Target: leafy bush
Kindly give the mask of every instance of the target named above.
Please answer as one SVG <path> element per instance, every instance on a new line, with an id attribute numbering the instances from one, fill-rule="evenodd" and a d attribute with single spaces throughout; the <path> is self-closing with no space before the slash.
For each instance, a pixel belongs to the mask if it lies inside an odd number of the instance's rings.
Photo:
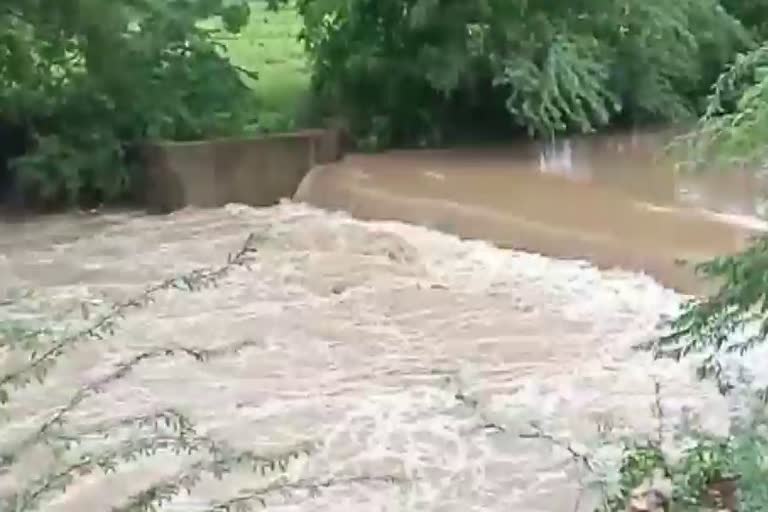
<path id="1" fill-rule="evenodd" d="M 768 453 L 768 437 L 757 429 L 758 424 L 752 424 L 746 429 L 737 429 L 728 437 L 720 438 L 702 434 L 697 434 L 687 440 L 687 445 L 678 459 L 672 459 L 653 443 L 627 443 L 623 449 L 623 458 L 620 470 L 619 494 L 608 498 L 598 512 L 626 512 L 632 502 L 644 502 L 649 491 L 659 493 L 671 507 L 648 510 L 660 512 L 667 510 L 679 512 L 698 512 L 704 507 L 731 512 L 760 512 L 768 507 L 768 497 L 764 483 L 768 473 L 764 461 Z M 763 421 L 759 426 L 766 427 Z"/>
<path id="2" fill-rule="evenodd" d="M 700 120 L 695 130 L 681 138 L 675 146 L 687 150 L 685 163 L 689 167 L 696 168 L 708 165 L 731 165 L 764 166 L 768 161 L 765 139 L 768 134 L 768 54 L 768 45 L 763 45 L 748 52 L 738 55 L 734 61 L 715 83 L 705 114 Z"/>
<path id="3" fill-rule="evenodd" d="M 747 394 L 740 410 L 730 418 L 730 429 L 726 435 L 714 435 L 701 428 L 694 415 L 686 415 L 678 425 L 667 424 L 663 404 L 662 388 L 657 382 L 655 400 L 651 412 L 657 423 L 656 433 L 650 436 L 640 436 L 623 428 L 615 431 L 608 417 L 597 428 L 597 444 L 592 447 L 547 433 L 538 422 L 533 422 L 523 431 L 517 426 L 489 422 L 478 401 L 460 391 L 455 398 L 478 412 L 485 431 L 490 436 L 516 434 L 522 438 L 542 441 L 566 454 L 580 471 L 578 475 L 582 488 L 573 510 L 582 510 L 584 491 L 591 491 L 595 512 L 699 512 L 703 510 L 723 512 L 760 512 L 768 509 L 768 488 L 764 485 L 768 474 L 768 419 L 764 403 Z"/>
<path id="4" fill-rule="evenodd" d="M 768 490 L 764 484 L 768 470 L 768 423 L 764 414 L 768 392 L 735 356 L 749 356 L 768 339 L 768 236 L 760 235 L 744 251 L 696 264 L 695 269 L 700 276 L 719 285 L 718 290 L 710 296 L 693 298 L 686 303 L 677 317 L 669 323 L 669 333 L 653 344 L 657 357 L 670 357 L 680 360 L 690 356 L 697 357 L 699 378 L 714 379 L 723 395 L 746 394 L 748 399 L 758 398 L 757 410 L 751 420 L 738 422 L 727 439 L 700 438 L 692 447 L 694 457 L 678 468 L 678 475 L 682 475 L 681 488 L 687 492 L 683 501 L 691 507 L 697 492 L 701 495 L 702 485 L 729 475 L 738 478 L 738 508 L 723 507 L 727 510 L 758 511 L 768 509 Z M 768 109 L 765 101 L 768 96 L 768 47 L 764 44 L 737 56 L 715 83 L 705 113 L 694 130 L 679 139 L 673 146 L 687 150 L 685 166 L 689 170 L 714 166 L 735 164 L 762 167 L 768 162 L 765 140 L 768 129 Z M 765 14 L 768 4 L 759 1 L 742 3 L 725 2 L 733 10 L 740 9 L 756 33 L 765 35 Z"/>
<path id="5" fill-rule="evenodd" d="M 305 21 L 304 39 L 313 63 L 314 86 L 320 95 L 347 115 L 359 132 L 382 144 L 439 140 L 457 124 L 487 125 L 523 129 L 534 134 L 548 136 L 568 130 L 586 131 L 617 121 L 678 120 L 696 115 L 708 88 L 736 51 L 749 45 L 749 32 L 715 0 L 651 1 L 582 0 L 577 2 L 510 2 L 502 0 L 362 0 L 355 2 L 332 0 L 301 0 L 298 5 Z"/>
<path id="6" fill-rule="evenodd" d="M 699 370 L 700 378 L 715 378 L 723 392 L 728 392 L 736 385 L 734 379 L 744 377 L 738 374 L 727 373 L 722 356 L 730 354 L 745 355 L 766 341 L 768 333 L 768 286 L 768 237 L 762 236 L 742 252 L 698 264 L 696 268 L 699 274 L 708 279 L 721 283 L 719 290 L 711 296 L 693 298 L 685 304 L 681 313 L 671 322 L 670 333 L 659 340 L 655 347 L 657 356 L 680 359 L 690 355 L 703 355 Z"/>
<path id="7" fill-rule="evenodd" d="M 757 38 L 761 40 L 768 37 L 768 0 L 722 0 L 722 4 L 725 9 L 743 22 L 745 26 L 754 32 Z"/>
<path id="8" fill-rule="evenodd" d="M 740 252 L 696 264 L 695 269 L 700 276 L 719 285 L 717 292 L 707 297 L 696 297 L 686 303 L 678 317 L 671 322 L 669 334 L 661 339 L 655 348 L 658 356 L 680 358 L 690 355 L 703 355 L 699 376 L 715 378 L 725 393 L 732 388 L 734 376 L 725 374 L 722 357 L 731 354 L 745 355 L 767 341 L 768 328 L 768 235 L 755 236 L 749 247 Z M 764 45 L 738 56 L 716 82 L 705 113 L 694 130 L 680 138 L 672 147 L 685 150 L 686 159 L 683 163 L 688 171 L 716 165 L 744 165 L 762 168 L 768 161 L 768 153 L 765 142 L 768 130 L 768 47 Z"/>
<path id="9" fill-rule="evenodd" d="M 248 0 L 127 0 L 116 2 L 85 0 L 36 1 L 6 0 L 0 8 L 0 123 L 21 130 L 26 140 L 23 156 L 11 162 L 21 190 L 34 199 L 76 202 L 82 200 L 100 201 L 121 197 L 128 189 L 141 144 L 149 139 L 185 140 L 243 132 L 256 121 L 252 95 L 243 81 L 243 73 L 222 56 L 220 37 L 222 33 L 237 33 L 248 21 L 250 9 Z M 221 30 L 203 29 L 202 20 L 221 19 Z"/>

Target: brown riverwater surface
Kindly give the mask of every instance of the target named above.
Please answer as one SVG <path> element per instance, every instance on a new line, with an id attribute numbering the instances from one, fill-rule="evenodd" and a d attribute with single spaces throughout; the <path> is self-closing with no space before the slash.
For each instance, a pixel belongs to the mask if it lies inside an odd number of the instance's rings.
<path id="1" fill-rule="evenodd" d="M 768 180 L 749 170 L 731 170 L 718 173 L 677 173 L 670 157 L 664 157 L 664 147 L 670 136 L 664 133 L 642 133 L 630 135 L 590 136 L 543 145 L 519 144 L 502 147 L 427 151 L 400 151 L 374 155 L 352 155 L 340 164 L 316 169 L 304 183 L 296 197 L 319 207 L 344 210 L 361 219 L 390 219 L 420 224 L 469 238 L 489 240 L 502 247 L 530 251 L 562 258 L 585 258 L 604 268 L 618 267 L 647 272 L 665 284 L 686 292 L 700 292 L 706 288 L 678 260 L 696 262 L 741 249 L 750 236 L 767 227 L 761 219 Z"/>
<path id="2" fill-rule="evenodd" d="M 160 347 L 219 349 L 246 344 L 243 350 L 203 363 L 184 357 L 148 359 L 123 378 L 88 394 L 65 419 L 64 432 L 78 432 L 174 406 L 194 419 L 202 433 L 263 454 L 308 442 L 317 448 L 288 468 L 288 482 L 322 482 L 367 476 L 395 475 L 408 483 L 363 482 L 332 485 L 318 495 L 271 493 L 265 505 L 275 511 L 523 511 L 562 512 L 589 509 L 594 493 L 580 491 L 589 481 L 616 474 L 617 452 L 600 448 L 597 425 L 611 425 L 613 433 L 656 433 L 660 423 L 650 414 L 655 381 L 663 387 L 666 430 L 681 419 L 683 409 L 701 414 L 704 429 L 723 432 L 730 412 L 711 386 L 696 381 L 688 365 L 655 360 L 633 348 L 656 337 L 659 320 L 675 312 L 682 297 L 647 276 L 621 270 L 601 270 L 586 261 L 567 261 L 467 240 L 426 227 L 395 222 L 363 221 L 293 201 L 258 210 L 238 205 L 209 210 L 185 210 L 166 216 L 148 216 L 136 212 L 53 216 L 0 225 L 0 319 L 38 325 L 45 320 L 74 330 L 91 324 L 117 302 L 141 293 L 145 286 L 197 268 L 218 266 L 253 232 L 256 251 L 249 269 L 237 268 L 216 287 L 193 293 L 175 290 L 158 292 L 150 306 L 130 313 L 107 340 L 81 342 L 66 352 L 45 383 L 18 392 L 8 408 L 11 419 L 0 417 L 0 450 L 14 446 L 71 399 L 75 391 L 110 374 L 124 361 Z M 568 241 L 583 243 L 568 256 L 576 256 L 595 239 L 598 253 L 623 241 L 640 251 L 654 245 L 672 258 L 733 249 L 757 222 L 756 186 L 747 175 L 718 182 L 691 181 L 688 200 L 660 172 L 613 157 L 584 171 L 575 146 L 571 167 L 582 180 L 539 174 L 507 152 L 430 152 L 351 157 L 346 163 L 312 176 L 300 195 L 309 202 L 344 208 L 364 218 L 403 218 L 467 235 L 536 243 L 536 229 L 555 252 L 568 252 Z M 190 459 L 162 454 L 124 467 L 120 474 L 79 477 L 66 493 L 40 509 L 49 512 L 108 511 L 157 479 L 180 474 Z M 269 478 L 238 471 L 219 485 L 209 482 L 163 507 L 175 511 L 205 511 L 210 501 L 269 484 Z M 60 471 L 45 449 L 32 449 L 0 481 L 0 497 L 41 484 L 35 478 Z M 584 472 L 568 453 L 548 441 L 528 438 L 532 422 L 595 459 L 594 473 Z M 25 354 L 0 347 L 0 374 L 24 366 Z M 699 206 L 733 216 L 738 222 L 697 210 Z M 85 451 L 106 442 L 89 438 Z M 625 177 L 605 174 L 613 164 Z M 646 172 L 651 185 L 632 172 Z"/>

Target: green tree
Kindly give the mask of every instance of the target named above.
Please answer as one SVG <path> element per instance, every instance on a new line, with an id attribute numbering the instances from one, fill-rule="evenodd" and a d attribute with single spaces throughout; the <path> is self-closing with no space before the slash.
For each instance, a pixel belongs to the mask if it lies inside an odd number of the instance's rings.
<path id="1" fill-rule="evenodd" d="M 746 354 L 757 346 L 765 343 L 768 336 L 768 235 L 757 236 L 749 247 L 741 252 L 698 264 L 696 269 L 704 277 L 720 284 L 718 291 L 709 297 L 696 298 L 687 303 L 682 312 L 673 322 L 671 334 L 660 341 L 659 355 L 681 358 L 689 354 L 708 354 L 700 367 L 701 375 L 715 377 L 724 391 L 730 390 L 734 384 L 732 375 L 723 373 L 722 356 L 729 354 Z M 694 130 L 680 139 L 676 147 L 685 149 L 687 169 L 694 171 L 703 167 L 740 165 L 756 169 L 764 168 L 768 160 L 768 45 L 764 44 L 745 53 L 739 54 L 714 85 L 707 109 Z"/>
<path id="2" fill-rule="evenodd" d="M 750 45 L 750 32 L 716 0 L 581 0 L 573 2 L 511 2 L 504 0 L 366 0 L 351 2 L 340 0 L 300 0 L 299 7 L 305 21 L 304 39 L 313 62 L 315 88 L 322 97 L 344 111 L 358 129 L 383 144 L 409 142 L 423 138 L 435 141 L 457 120 L 457 113 L 472 111 L 506 118 L 506 126 L 545 136 L 567 131 L 588 131 L 612 122 L 660 120 L 674 121 L 694 117 L 700 110 L 708 88 L 734 53 Z"/>
<path id="3" fill-rule="evenodd" d="M 768 0 L 721 0 L 723 7 L 730 13 L 740 20 L 747 27 L 754 32 L 755 36 L 763 40 L 768 34 Z"/>
<path id="4" fill-rule="evenodd" d="M 221 55 L 219 38 L 223 32 L 236 33 L 247 23 L 250 10 L 248 0 L 122 0 L 116 3 L 99 0 L 5 0 L 0 7 L 0 122 L 22 132 L 26 141 L 22 157 L 10 163 L 24 192 L 35 199 L 61 201 L 100 200 L 115 199 L 127 191 L 138 157 L 139 145 L 148 139 L 182 140 L 241 132 L 256 120 L 252 98 L 242 79 L 242 72 Z M 201 20 L 220 19 L 223 29 L 216 31 L 202 27 Z"/>

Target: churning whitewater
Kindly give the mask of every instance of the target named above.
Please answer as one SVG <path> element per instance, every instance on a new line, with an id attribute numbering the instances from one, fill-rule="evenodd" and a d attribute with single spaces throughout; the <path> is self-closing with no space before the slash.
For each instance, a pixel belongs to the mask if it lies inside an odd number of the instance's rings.
<path id="1" fill-rule="evenodd" d="M 241 447 L 269 453 L 305 443 L 315 448 L 288 468 L 289 481 L 331 483 L 316 496 L 301 491 L 268 496 L 266 505 L 275 511 L 572 511 L 577 504 L 588 511 L 591 492 L 580 490 L 613 468 L 618 454 L 600 447 L 599 436 L 655 432 L 659 422 L 651 413 L 656 381 L 663 388 L 666 427 L 706 409 L 705 427 L 719 432 L 727 427 L 728 410 L 711 386 L 697 382 L 688 366 L 656 361 L 636 348 L 657 336 L 660 321 L 677 310 L 682 298 L 643 275 L 597 269 L 582 261 L 563 261 L 507 250 L 400 223 L 356 221 L 347 216 L 288 202 L 264 210 L 235 205 L 215 210 L 185 210 L 163 218 L 131 214 L 40 219 L 21 227 L 7 224 L 0 240 L 0 313 L 29 321 L 44 312 L 75 329 L 109 307 L 174 274 L 223 263 L 252 232 L 258 250 L 249 269 L 236 269 L 217 287 L 194 293 L 165 290 L 148 308 L 132 312 L 108 341 L 83 343 L 60 362 L 43 388 L 34 385 L 16 396 L 14 424 L 0 423 L 0 445 L 21 438 L 35 422 L 52 415 L 80 387 L 110 372 L 118 363 L 152 347 L 180 346 L 213 349 L 247 343 L 242 351 L 203 364 L 183 358 L 153 360 L 83 402 L 69 420 L 81 428 L 173 406 L 190 415 L 206 433 Z M 151 482 L 180 471 L 184 460 L 168 455 L 141 460 L 120 476 L 95 474 L 81 480 L 47 510 L 54 512 L 108 510 Z M 239 472 L 222 484 L 205 484 L 168 506 L 167 510 L 205 510 L 208 503 L 269 482 L 269 478 Z M 0 478 L 3 493 L 44 470 L 47 455 L 41 450 L 36 467 L 18 467 Z M 582 470 L 568 451 L 528 433 L 544 432 L 601 462 L 591 474 Z M 20 363 L 7 355 L 3 368 Z"/>

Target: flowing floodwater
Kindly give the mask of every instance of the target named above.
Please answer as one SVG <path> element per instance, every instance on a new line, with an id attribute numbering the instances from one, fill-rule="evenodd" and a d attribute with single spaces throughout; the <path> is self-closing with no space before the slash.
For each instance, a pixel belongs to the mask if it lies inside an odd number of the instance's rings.
<path id="1" fill-rule="evenodd" d="M 523 143 L 491 148 L 471 148 L 429 151 L 400 151 L 374 155 L 352 155 L 342 163 L 316 169 L 306 179 L 296 197 L 319 207 L 348 211 L 357 218 L 398 220 L 423 225 L 464 237 L 491 241 L 501 247 L 524 250 L 559 258 L 587 259 L 603 268 L 617 267 L 647 272 L 666 285 L 685 292 L 700 292 L 706 289 L 677 260 L 698 261 L 739 250 L 751 236 L 767 227 L 759 218 L 765 214 L 768 178 L 747 170 L 702 174 L 676 172 L 674 162 L 663 152 L 669 133 L 637 133 L 584 137 L 541 146 Z"/>
<path id="2" fill-rule="evenodd" d="M 113 304 L 139 293 L 148 285 L 196 268 L 220 265 L 253 232 L 256 251 L 249 269 L 237 268 L 216 287 L 199 292 L 163 291 L 149 307 L 130 313 L 110 339 L 82 343 L 53 370 L 46 384 L 21 391 L 11 406 L 14 422 L 2 424 L 1 446 L 22 438 L 35 423 L 51 416 L 78 388 L 111 372 L 122 361 L 157 346 L 215 349 L 246 343 L 242 351 L 203 364 L 181 357 L 147 361 L 122 380 L 86 399 L 68 421 L 80 428 L 174 406 L 191 416 L 204 432 L 242 447 L 268 453 L 307 442 L 315 449 L 288 469 L 292 482 L 340 480 L 317 496 L 272 494 L 266 503 L 270 511 L 559 511 L 589 510 L 591 494 L 580 491 L 589 477 L 564 449 L 528 435 L 535 424 L 558 439 L 593 453 L 610 474 L 617 454 L 597 448 L 599 426 L 611 425 L 613 432 L 655 433 L 660 424 L 651 413 L 656 382 L 664 394 L 665 428 L 680 420 L 682 410 L 701 413 L 705 428 L 722 432 L 728 425 L 728 408 L 711 386 L 695 381 L 688 366 L 653 359 L 635 347 L 655 338 L 660 320 L 676 311 L 682 297 L 645 275 L 618 270 L 600 270 L 584 260 L 563 261 L 466 240 L 428 228 L 394 222 L 366 222 L 299 203 L 286 202 L 276 207 L 257 209 L 236 205 L 210 210 L 186 210 L 162 217 L 131 213 L 56 216 L 0 226 L 0 315 L 34 322 L 42 311 L 75 328 L 91 321 Z M 159 477 L 179 471 L 180 458 L 160 456 L 130 465 L 118 476 L 86 476 L 45 511 L 73 512 L 108 510 Z M 167 510 L 205 510 L 205 504 L 239 490 L 265 485 L 265 479 L 240 472 L 219 485 L 208 484 L 167 506 Z M 0 494 L 44 472 L 48 458 L 41 452 L 0 478 Z M 347 478 L 394 475 L 407 483 L 379 481 L 342 483 Z M 728 245 L 735 237 L 723 227 L 712 244 Z M 544 194 L 537 200 L 551 210 L 560 207 Z M 11 354 L 5 357 L 3 369 L 23 363 Z M 391 184 L 406 183 L 399 171 L 392 171 Z"/>

